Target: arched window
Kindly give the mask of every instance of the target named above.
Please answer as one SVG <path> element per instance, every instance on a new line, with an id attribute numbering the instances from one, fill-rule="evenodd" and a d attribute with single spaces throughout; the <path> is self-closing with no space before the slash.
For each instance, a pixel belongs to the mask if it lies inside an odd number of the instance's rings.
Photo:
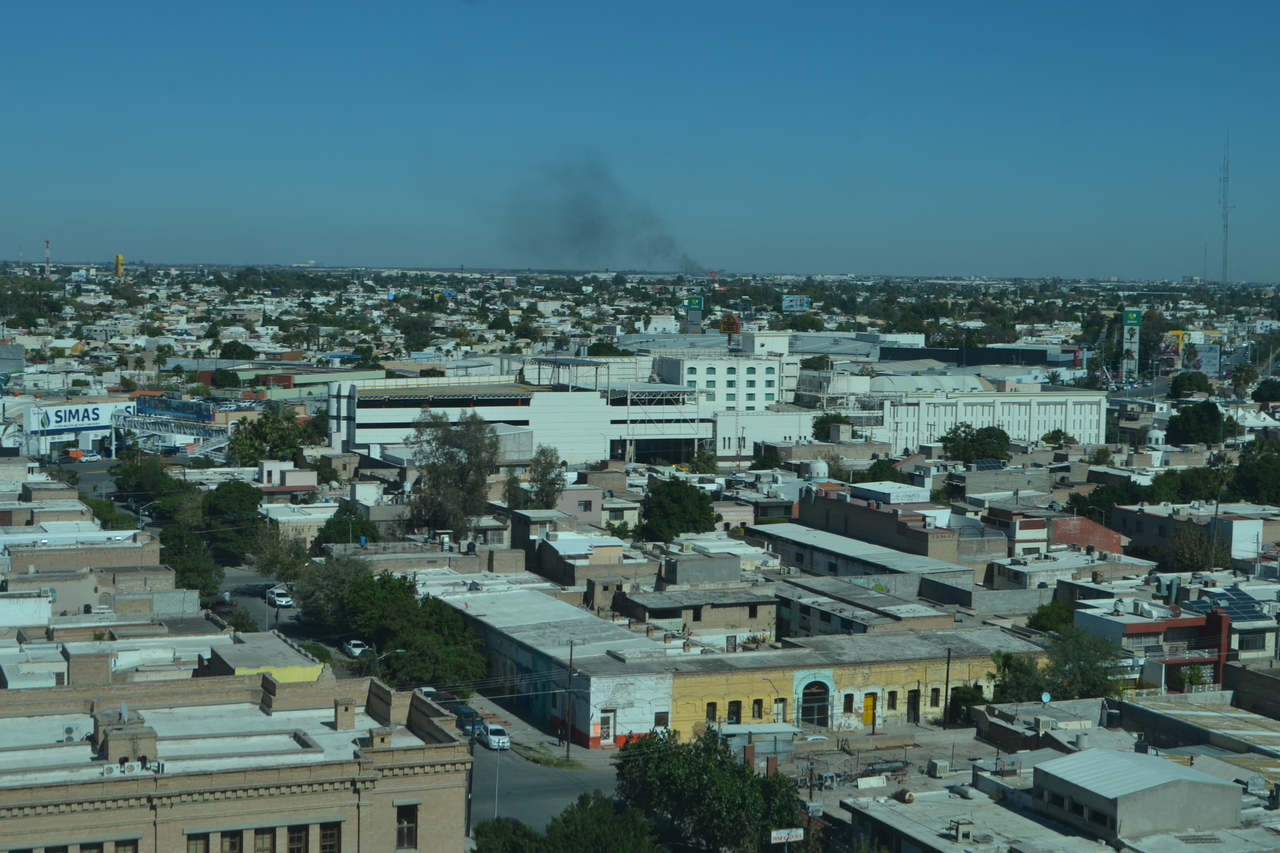
<path id="1" fill-rule="evenodd" d="M 756 375 L 756 367 L 747 367 L 745 372 L 749 375 Z"/>
<path id="2" fill-rule="evenodd" d="M 728 367 L 727 370 L 727 374 L 732 375 L 736 375 L 736 367 Z"/>
<path id="3" fill-rule="evenodd" d="M 766 367 L 765 370 L 766 375 L 771 375 L 775 374 L 775 367 Z"/>
<path id="4" fill-rule="evenodd" d="M 687 375 L 697 375 L 697 367 L 688 367 L 686 371 Z"/>
<path id="5" fill-rule="evenodd" d="M 710 366 L 705 369 L 705 373 L 708 375 L 713 375 L 717 372 L 715 366 Z"/>

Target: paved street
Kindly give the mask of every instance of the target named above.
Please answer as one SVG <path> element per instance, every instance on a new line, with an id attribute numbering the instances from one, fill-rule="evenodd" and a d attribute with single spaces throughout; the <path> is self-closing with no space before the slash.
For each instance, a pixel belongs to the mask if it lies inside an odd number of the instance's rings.
<path id="1" fill-rule="evenodd" d="M 513 750 L 496 752 L 477 744 L 475 750 L 472 814 L 473 823 L 495 817 L 495 784 L 496 780 L 497 815 L 512 818 L 539 830 L 581 794 L 599 789 L 612 796 L 616 776 L 613 768 L 599 761 L 592 761 L 590 769 L 570 770 L 545 767 L 522 758 Z M 550 746 L 555 749 L 555 741 L 551 738 Z"/>

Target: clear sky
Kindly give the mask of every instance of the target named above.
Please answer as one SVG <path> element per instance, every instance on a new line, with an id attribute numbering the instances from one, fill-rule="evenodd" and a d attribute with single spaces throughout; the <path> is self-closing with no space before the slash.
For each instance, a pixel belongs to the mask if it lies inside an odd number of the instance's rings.
<path id="1" fill-rule="evenodd" d="M 170 3 L 6 3 L 0 11 L 0 83 L 6 115 L 0 139 L 0 258 L 36 257 L 51 238 L 56 259 L 106 262 L 119 251 L 131 261 L 450 267 L 677 268 L 685 261 L 739 272 L 1164 277 L 1201 274 L 1207 240 L 1210 277 L 1221 270 L 1218 173 L 1228 130 L 1232 156 L 1231 279 L 1280 282 L 1280 143 L 1279 2 L 752 2 L 557 0 Z"/>

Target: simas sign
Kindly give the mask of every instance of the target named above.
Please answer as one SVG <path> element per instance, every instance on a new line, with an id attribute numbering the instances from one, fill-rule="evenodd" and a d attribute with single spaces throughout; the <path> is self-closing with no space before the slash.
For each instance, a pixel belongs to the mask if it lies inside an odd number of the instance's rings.
<path id="1" fill-rule="evenodd" d="M 134 414 L 134 407 L 133 403 L 102 403 L 98 404 L 73 405 L 35 408 L 29 409 L 26 414 L 27 430 L 32 433 L 46 433 L 108 428 L 112 425 L 112 419 L 115 414 Z"/>

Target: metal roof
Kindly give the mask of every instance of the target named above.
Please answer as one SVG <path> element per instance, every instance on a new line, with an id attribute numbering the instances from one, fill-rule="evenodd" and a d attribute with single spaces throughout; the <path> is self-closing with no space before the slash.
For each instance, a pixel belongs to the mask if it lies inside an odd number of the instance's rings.
<path id="1" fill-rule="evenodd" d="M 1175 781 L 1192 782 L 1209 785 L 1224 785 L 1235 789 L 1239 786 L 1197 770 L 1153 755 L 1099 748 L 1093 748 L 1040 764 L 1036 768 L 1037 773 L 1046 773 L 1108 799 L 1114 799 Z"/>

